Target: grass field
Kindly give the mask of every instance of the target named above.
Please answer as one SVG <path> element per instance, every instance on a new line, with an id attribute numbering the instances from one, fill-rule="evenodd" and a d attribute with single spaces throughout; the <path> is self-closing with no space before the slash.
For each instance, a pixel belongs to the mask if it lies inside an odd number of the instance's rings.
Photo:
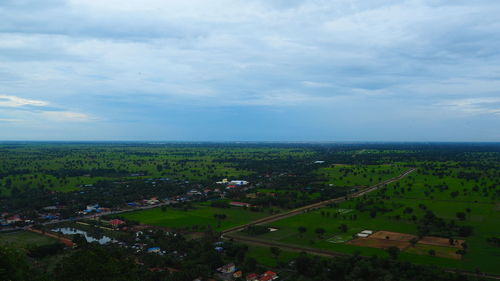
<path id="1" fill-rule="evenodd" d="M 57 242 L 56 240 L 43 235 L 41 235 L 26 231 L 19 232 L 5 233 L 0 234 L 0 244 L 24 251 L 29 248 L 33 246 L 39 246 L 43 245 L 50 244 Z"/>
<path id="2" fill-rule="evenodd" d="M 301 254 L 297 252 L 293 252 L 285 251 L 281 250 L 279 255 L 277 259 L 271 255 L 270 248 L 266 247 L 262 247 L 250 245 L 248 249 L 247 256 L 250 257 L 255 258 L 259 264 L 268 267 L 276 267 L 280 263 L 285 263 L 299 256 Z"/>
<path id="3" fill-rule="evenodd" d="M 202 181 L 226 178 L 243 178 L 253 173 L 251 171 L 238 168 L 233 162 L 234 159 L 268 160 L 273 159 L 298 159 L 313 154 L 312 150 L 298 149 L 259 147 L 220 147 L 152 145 L 122 145 L 116 144 L 112 145 L 72 144 L 30 144 L 4 145 L 0 144 L 0 174 L 8 175 L 0 179 L 0 195 L 9 195 L 13 188 L 21 189 L 26 188 L 45 188 L 58 191 L 67 192 L 77 190 L 80 185 L 93 184 L 101 180 L 131 179 L 153 177 L 168 177 L 182 180 L 197 181 Z M 131 177 L 131 173 L 144 175 Z"/>
<path id="4" fill-rule="evenodd" d="M 166 212 L 158 208 L 128 213 L 119 215 L 128 220 L 136 221 L 144 224 L 179 229 L 186 229 L 204 231 L 209 225 L 212 229 L 219 231 L 243 224 L 247 223 L 253 220 L 270 215 L 268 212 L 255 212 L 238 207 L 224 208 L 214 208 L 204 204 L 197 204 L 194 209 L 190 209 L 186 211 L 174 208 L 167 208 Z M 226 218 L 219 221 L 213 216 L 216 214 L 225 214 Z"/>
<path id="5" fill-rule="evenodd" d="M 404 167 L 396 165 L 341 165 L 337 164 L 329 167 L 321 168 L 317 171 L 317 175 L 323 179 L 324 183 L 330 184 L 333 186 L 369 186 L 381 181 L 392 178 L 402 173 L 405 169 Z"/>
<path id="6" fill-rule="evenodd" d="M 461 260 L 456 254 L 457 248 L 434 245 L 417 245 L 400 254 L 400 259 L 425 264 L 431 264 L 473 271 L 477 269 L 484 272 L 499 273 L 498 262 L 500 255 L 500 249 L 488 244 L 487 237 L 500 237 L 500 211 L 498 199 L 482 187 L 495 182 L 495 178 L 486 178 L 478 182 L 470 181 L 457 177 L 458 171 L 454 168 L 448 168 L 449 176 L 432 175 L 420 170 L 398 183 L 394 183 L 379 191 L 370 194 L 363 198 L 352 199 L 333 207 L 328 207 L 287 218 L 268 224 L 280 230 L 259 236 L 264 239 L 347 253 L 359 251 L 364 255 L 372 255 L 387 256 L 386 250 L 373 248 L 347 244 L 342 242 L 362 230 L 383 230 L 417 235 L 417 224 L 411 217 L 422 218 L 427 210 L 431 210 L 437 216 L 447 221 L 455 220 L 457 224 L 473 226 L 473 234 L 468 237 L 453 237 L 457 239 L 465 240 L 468 246 L 466 253 Z M 356 210 L 356 204 L 365 204 L 369 207 L 386 208 L 372 216 L 369 211 Z M 327 231 L 321 236 L 314 232 L 319 226 Z M 457 219 L 457 212 L 462 212 L 466 214 L 464 221 Z M 339 228 L 341 224 L 347 225 L 347 230 L 344 234 Z M 302 234 L 297 231 L 300 225 L 308 230 Z M 432 248 L 436 252 L 434 257 L 428 253 Z M 407 248 L 407 243 L 400 247 Z M 460 194 L 450 194 L 456 191 Z"/>

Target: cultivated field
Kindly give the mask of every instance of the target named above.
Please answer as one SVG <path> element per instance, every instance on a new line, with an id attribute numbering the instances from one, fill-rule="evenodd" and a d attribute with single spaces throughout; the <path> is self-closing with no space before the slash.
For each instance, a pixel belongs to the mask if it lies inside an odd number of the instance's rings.
<path id="1" fill-rule="evenodd" d="M 488 243 L 488 238 L 500 236 L 500 206 L 498 194 L 494 189 L 500 181 L 499 172 L 489 169 L 483 170 L 459 167 L 457 163 L 438 163 L 433 164 L 425 163 L 430 167 L 421 167 L 416 172 L 404 179 L 363 197 L 349 200 L 337 205 L 308 212 L 268 224 L 280 230 L 258 236 L 266 240 L 318 248 L 344 253 L 353 253 L 357 251 L 364 255 L 376 254 L 382 256 L 387 256 L 385 248 L 395 246 L 405 251 L 400 253 L 400 259 L 426 264 L 433 264 L 447 267 L 490 272 L 500 272 L 497 265 L 500 249 Z M 366 229 L 379 231 L 369 238 L 351 239 L 355 234 Z M 411 246 L 409 240 L 420 235 L 424 237 L 415 246 Z M 467 179 L 468 175 L 474 173 L 483 174 L 479 179 Z M 320 227 L 326 231 L 321 235 L 315 231 Z M 307 230 L 303 233 L 298 231 L 299 226 Z M 454 238 L 454 245 L 450 245 L 449 237 Z M 465 255 L 457 254 L 459 250 L 465 251 Z M 464 241 L 467 247 L 460 247 Z"/>
<path id="2" fill-rule="evenodd" d="M 194 209 L 184 210 L 176 208 L 167 208 L 165 212 L 160 208 L 152 209 L 121 214 L 120 216 L 128 220 L 135 221 L 149 225 L 158 226 L 175 229 L 182 229 L 192 231 L 204 231 L 210 228 L 219 231 L 243 224 L 247 223 L 253 220 L 270 215 L 269 212 L 255 212 L 240 207 L 222 208 L 217 208 L 211 207 L 206 204 L 196 204 Z M 227 217 L 223 219 L 215 218 L 215 214 L 223 214 Z"/>

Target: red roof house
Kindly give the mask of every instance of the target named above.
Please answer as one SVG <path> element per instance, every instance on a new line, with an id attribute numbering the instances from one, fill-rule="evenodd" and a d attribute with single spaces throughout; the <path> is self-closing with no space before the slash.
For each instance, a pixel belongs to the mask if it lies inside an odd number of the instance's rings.
<path id="1" fill-rule="evenodd" d="M 114 219 L 110 221 L 109 220 L 109 224 L 110 224 L 115 227 L 117 227 L 123 224 L 125 224 L 125 221 L 123 221 L 118 219 Z"/>
<path id="2" fill-rule="evenodd" d="M 251 207 L 251 204 L 242 202 L 240 202 L 233 201 L 229 203 L 231 206 L 246 207 Z"/>
<path id="3" fill-rule="evenodd" d="M 257 280 L 258 276 L 256 273 L 251 273 L 246 275 L 246 280 L 249 281 L 253 281 Z"/>

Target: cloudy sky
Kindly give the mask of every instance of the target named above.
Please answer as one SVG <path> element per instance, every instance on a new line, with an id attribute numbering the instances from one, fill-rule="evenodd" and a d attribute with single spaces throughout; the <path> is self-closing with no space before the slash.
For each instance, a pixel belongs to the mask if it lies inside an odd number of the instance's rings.
<path id="1" fill-rule="evenodd" d="M 500 0 L 413 1 L 393 0 L 122 0 L 1 0 L 0 8 L 0 140 L 157 140 L 380 141 L 500 141 Z"/>

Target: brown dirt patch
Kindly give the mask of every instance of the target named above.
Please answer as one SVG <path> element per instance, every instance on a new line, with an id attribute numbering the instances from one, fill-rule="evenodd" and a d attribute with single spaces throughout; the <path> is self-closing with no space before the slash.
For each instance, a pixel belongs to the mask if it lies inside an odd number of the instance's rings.
<path id="1" fill-rule="evenodd" d="M 367 238 L 359 238 L 351 240 L 345 243 L 347 244 L 359 246 L 376 248 L 385 249 L 393 246 L 397 247 L 402 250 L 403 250 L 410 246 L 410 243 L 406 241 L 402 241 L 383 239 L 377 239 L 379 238 L 372 239 L 371 236 Z"/>
<path id="2" fill-rule="evenodd" d="M 450 245 L 449 240 L 448 238 L 436 237 L 430 236 L 426 236 L 421 239 L 420 239 L 418 243 L 421 244 L 432 245 L 439 246 L 452 247 L 460 249 L 464 248 L 460 245 L 466 241 L 464 240 L 457 240 L 456 238 L 454 245 Z"/>
<path id="3" fill-rule="evenodd" d="M 368 237 L 368 238 L 375 239 L 380 239 L 392 241 L 398 241 L 409 242 L 412 238 L 418 238 L 414 235 L 402 233 L 393 232 L 385 231 L 378 231 L 373 234 Z"/>

